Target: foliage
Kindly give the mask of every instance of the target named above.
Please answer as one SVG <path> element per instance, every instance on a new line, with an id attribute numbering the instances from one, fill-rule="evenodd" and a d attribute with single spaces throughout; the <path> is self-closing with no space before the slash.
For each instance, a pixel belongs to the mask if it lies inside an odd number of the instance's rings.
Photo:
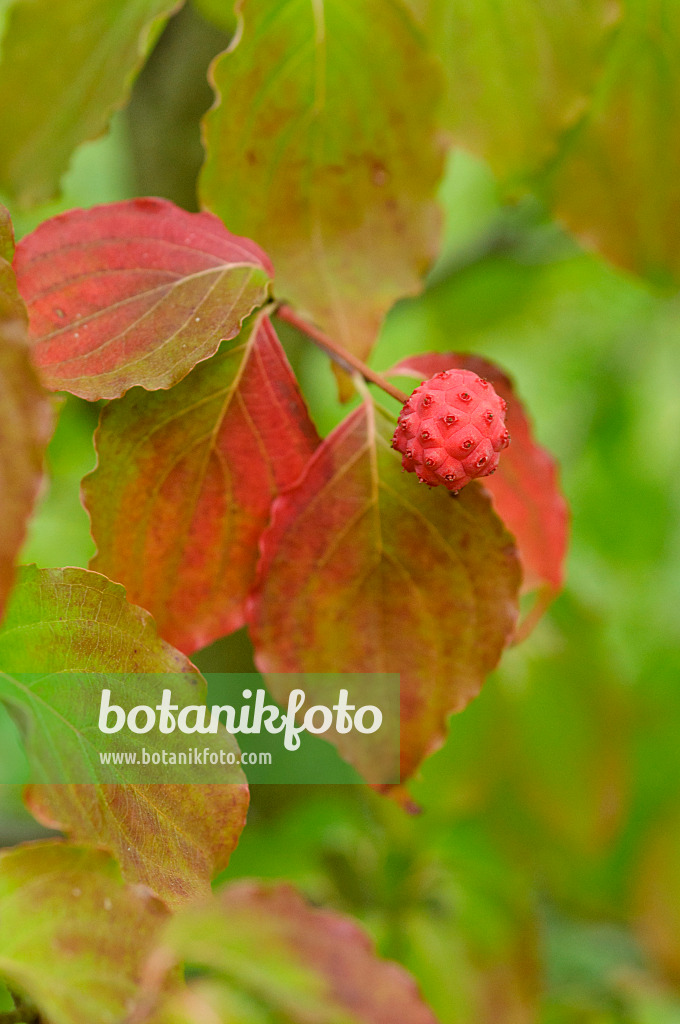
<path id="1" fill-rule="evenodd" d="M 33 771 L 23 800 L 36 820 L 68 838 L 45 837 L 6 786 L 0 797 L 0 1021 L 299 1024 L 678 1022 L 678 668 L 672 609 L 677 607 L 678 418 L 671 365 L 677 337 L 677 111 L 680 26 L 671 1 L 250 0 L 180 4 L 132 0 L 7 0 L 0 77 L 0 187 L 13 219 L 0 207 L 0 734 L 11 774 Z M 174 673 L 195 702 L 206 702 L 204 672 L 251 670 L 257 665 L 282 703 L 292 687 L 279 672 L 400 672 L 402 788 L 382 794 L 368 788 L 252 787 L 250 798 L 241 770 L 230 769 L 220 784 L 140 785 L 101 774 L 96 755 L 105 739 L 85 730 L 102 672 L 139 674 L 139 703 L 156 693 L 140 674 Z M 512 441 L 496 476 L 459 494 L 419 488 L 390 447 L 402 382 L 458 365 L 482 373 L 506 400 Z M 566 593 L 544 614 L 564 583 L 568 516 L 555 465 L 531 419 L 561 464 L 575 527 Z M 203 164 L 193 164 L 207 76 L 215 99 L 202 121 Z M 186 139 L 187 161 L 168 158 L 167 136 Z M 160 198 L 138 198 L 132 168 Z M 96 553 L 77 496 L 81 481 Z M 81 780 L 55 785 L 56 766 Z M 184 35 L 207 51 L 200 67 Z M 50 490 L 38 504 L 45 457 Z M 362 768 L 350 742 L 339 752 Z"/>

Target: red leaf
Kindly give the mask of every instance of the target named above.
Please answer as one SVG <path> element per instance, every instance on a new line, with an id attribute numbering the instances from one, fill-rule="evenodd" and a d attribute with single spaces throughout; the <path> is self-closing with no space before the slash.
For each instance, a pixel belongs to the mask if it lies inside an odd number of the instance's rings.
<path id="1" fill-rule="evenodd" d="M 565 560 L 568 543 L 568 507 L 560 489 L 556 463 L 550 454 L 534 440 L 530 423 L 508 377 L 497 366 L 480 357 L 457 353 L 428 353 L 407 358 L 391 369 L 388 374 L 426 379 L 443 370 L 455 367 L 472 370 L 491 382 L 498 394 L 508 402 L 506 421 L 511 437 L 510 447 L 502 453 L 497 473 L 482 482 L 491 495 L 497 512 L 516 539 L 523 567 L 523 590 L 528 591 L 539 589 L 536 608 L 541 610 L 563 585 Z"/>
<path id="2" fill-rule="evenodd" d="M 356 409 L 318 448 L 300 482 L 274 502 L 272 525 L 264 534 L 258 584 L 248 608 L 258 667 L 267 673 L 322 672 L 392 672 L 401 674 L 401 777 L 407 777 L 442 741 L 449 712 L 460 710 L 477 694 L 487 673 L 495 666 L 515 624 L 519 568 L 512 541 L 493 512 L 484 490 L 473 482 L 456 498 L 441 488 L 427 490 L 401 471 L 399 456 L 389 447 L 394 425 L 385 412 L 369 404 Z M 291 682 L 273 676 L 268 680 L 277 699 L 286 701 Z M 341 753 L 351 760 L 352 751 L 344 746 Z"/>
<path id="3" fill-rule="evenodd" d="M 272 267 L 265 253 L 250 240 L 230 234 L 219 219 L 208 213 L 189 213 L 164 200 L 147 198 L 70 211 L 46 221 L 17 245 L 15 265 L 20 291 L 27 305 L 36 360 L 48 388 L 68 391 L 89 400 L 118 397 L 135 384 L 151 390 L 171 388 L 197 364 L 215 354 L 221 340 L 236 336 L 245 317 L 266 300 Z"/>
<path id="4" fill-rule="evenodd" d="M 244 624 L 243 602 L 253 583 L 260 536 L 269 519 L 272 500 L 278 492 L 296 481 L 319 441 L 273 327 L 267 318 L 260 318 L 243 330 L 239 338 L 170 391 L 151 394 L 136 390 L 104 410 L 97 434 L 98 468 L 84 481 L 84 498 L 99 549 L 91 567 L 126 585 L 129 600 L 151 610 L 162 636 L 188 654 Z"/>

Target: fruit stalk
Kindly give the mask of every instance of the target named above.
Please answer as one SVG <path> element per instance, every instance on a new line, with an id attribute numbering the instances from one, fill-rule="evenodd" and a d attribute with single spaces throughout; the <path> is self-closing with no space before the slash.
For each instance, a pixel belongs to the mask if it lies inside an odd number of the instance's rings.
<path id="1" fill-rule="evenodd" d="M 321 348 L 340 366 L 346 371 L 359 373 L 367 382 L 375 385 L 402 404 L 407 400 L 408 396 L 380 374 L 374 371 L 346 349 L 323 332 L 300 316 L 287 305 L 283 304 L 276 308 L 276 315 L 305 334 Z"/>

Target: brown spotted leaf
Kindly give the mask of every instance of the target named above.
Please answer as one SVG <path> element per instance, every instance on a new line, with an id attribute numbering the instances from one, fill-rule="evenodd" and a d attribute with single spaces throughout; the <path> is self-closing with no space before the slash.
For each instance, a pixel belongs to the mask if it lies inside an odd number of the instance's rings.
<path id="1" fill-rule="evenodd" d="M 125 886 L 116 862 L 104 851 L 56 842 L 42 842 L 0 851 L 0 974 L 18 994 L 31 1000 L 41 1013 L 40 1019 L 56 1024 L 88 1024 L 128 1020 L 138 995 L 143 966 L 167 916 L 166 908 L 142 886 Z M 20 1015 L 11 1020 L 24 1020 Z"/>
<path id="2" fill-rule="evenodd" d="M 31 567 L 22 569 L 0 633 L 0 699 L 12 708 L 27 735 L 28 753 L 41 760 L 51 757 L 54 748 L 66 759 L 83 758 L 97 734 L 90 720 L 88 731 L 78 725 L 79 705 L 71 712 L 73 673 L 171 674 L 182 679 L 197 704 L 205 703 L 206 683 L 188 660 L 158 637 L 149 613 L 126 602 L 124 589 L 98 574 L 80 569 L 41 570 Z M 234 784 L 195 786 L 187 785 L 87 784 L 29 786 L 27 802 L 41 822 L 62 829 L 78 840 L 113 850 L 127 879 L 143 881 L 171 903 L 208 892 L 212 875 L 225 866 L 242 830 L 249 798 L 241 770 L 231 767 L 224 777 Z M 164 739 L 159 733 L 145 737 L 147 748 Z M 63 729 L 69 735 L 79 730 L 71 744 L 59 739 Z M 75 764 L 70 777 L 79 778 L 80 768 Z M 25 684 L 25 674 L 33 675 L 32 687 Z M 43 743 L 31 744 L 32 736 L 41 736 Z"/>
<path id="3" fill-rule="evenodd" d="M 496 511 L 517 541 L 523 569 L 523 586 L 526 591 L 539 590 L 537 609 L 562 588 L 568 540 L 568 507 L 560 489 L 556 463 L 550 454 L 535 441 L 529 420 L 509 378 L 495 365 L 479 357 L 452 352 L 424 354 L 409 357 L 390 370 L 390 374 L 410 376 L 422 381 L 444 370 L 456 367 L 473 371 L 489 381 L 508 404 L 506 421 L 511 437 L 511 445 L 501 455 L 497 472 L 481 481 L 492 497 Z"/>
<path id="4" fill-rule="evenodd" d="M 205 120 L 206 159 L 201 180 L 202 202 L 221 217 L 230 229 L 249 235 L 266 248 L 276 267 L 278 296 L 291 302 L 351 351 L 365 358 L 375 341 L 383 315 L 397 298 L 420 290 L 422 275 L 437 252 L 440 223 L 435 198 L 444 153 L 437 131 L 436 110 L 441 88 L 439 69 L 399 0 L 326 0 L 322 3 L 301 3 L 296 0 L 244 0 L 240 5 L 243 23 L 238 45 L 217 59 L 212 72 L 217 101 Z"/>
<path id="5" fill-rule="evenodd" d="M 389 445 L 395 424 L 386 413 L 368 403 L 355 410 L 318 448 L 299 483 L 274 502 L 272 526 L 264 533 L 259 581 L 248 611 L 258 667 L 265 672 L 392 672 L 401 674 L 401 778 L 407 778 L 442 741 L 449 713 L 462 709 L 478 692 L 487 673 L 495 666 L 515 624 L 520 570 L 512 539 L 504 530 L 482 488 L 473 482 L 456 499 L 440 488 L 429 490 L 401 471 L 400 461 Z M 272 676 L 269 681 L 278 700 L 286 700 L 286 683 Z"/>
<path id="6" fill-rule="evenodd" d="M 213 355 L 222 340 L 236 337 L 245 318 L 266 300 L 272 270 L 266 255 L 248 239 L 231 235 L 217 218 L 208 213 L 188 213 L 166 200 L 145 198 L 67 212 L 44 222 L 17 245 L 15 264 L 19 288 L 29 311 L 29 328 L 36 362 L 48 389 L 69 391 L 89 400 L 118 397 L 136 384 L 150 390 L 171 388 L 197 364 Z"/>
<path id="7" fill-rule="evenodd" d="M 162 637 L 189 653 L 244 624 L 244 601 L 253 584 L 260 536 L 268 521 L 272 501 L 278 492 L 296 481 L 319 441 L 274 330 L 267 318 L 256 318 L 231 345 L 224 345 L 218 355 L 169 392 L 146 393 L 138 389 L 105 409 L 97 435 L 98 467 L 84 482 L 84 496 L 99 551 L 91 566 L 126 585 L 129 598 L 153 613 Z"/>

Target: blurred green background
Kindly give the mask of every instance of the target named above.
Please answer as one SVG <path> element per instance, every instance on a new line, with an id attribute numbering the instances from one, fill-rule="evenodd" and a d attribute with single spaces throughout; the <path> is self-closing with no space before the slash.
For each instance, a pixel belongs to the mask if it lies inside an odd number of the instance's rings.
<path id="1" fill-rule="evenodd" d="M 382 951 L 410 967 L 443 1024 L 577 1024 L 669 1024 L 680 1021 L 680 413 L 679 389 L 680 303 L 578 248 L 532 198 L 505 206 L 488 166 L 460 150 L 451 156 L 441 194 L 446 216 L 445 246 L 422 297 L 400 303 L 389 315 L 371 363 L 379 370 L 414 352 L 453 349 L 483 354 L 511 373 L 533 419 L 537 436 L 557 457 L 573 517 L 566 589 L 525 644 L 510 650 L 476 702 L 452 720 L 448 744 L 427 762 L 411 791 L 419 811 L 410 813 L 362 788 L 255 787 L 249 824 L 225 877 L 256 875 L 294 879 L 312 898 L 358 915 L 374 933 Z M 204 78 L 207 59 L 222 49 L 228 36 L 187 7 L 170 25 L 137 83 L 129 110 L 116 115 L 110 136 L 80 148 L 64 181 L 64 199 L 27 215 L 11 209 L 19 235 L 59 209 L 143 194 L 160 194 L 195 208 L 194 181 L 201 154 L 197 121 L 212 99 Z M 94 550 L 79 497 L 80 480 L 94 465 L 92 438 L 98 409 L 68 398 L 48 454 L 50 479 L 25 545 L 24 559 L 45 566 L 86 565 Z M 320 432 L 327 433 L 342 417 L 327 359 L 289 329 L 281 334 Z M 248 671 L 253 664 L 243 631 L 196 656 L 203 671 Z M 0 840 L 3 845 L 39 833 L 21 807 L 19 788 L 0 790 Z M 9 725 L 3 724 L 0 742 L 23 769 Z"/>

